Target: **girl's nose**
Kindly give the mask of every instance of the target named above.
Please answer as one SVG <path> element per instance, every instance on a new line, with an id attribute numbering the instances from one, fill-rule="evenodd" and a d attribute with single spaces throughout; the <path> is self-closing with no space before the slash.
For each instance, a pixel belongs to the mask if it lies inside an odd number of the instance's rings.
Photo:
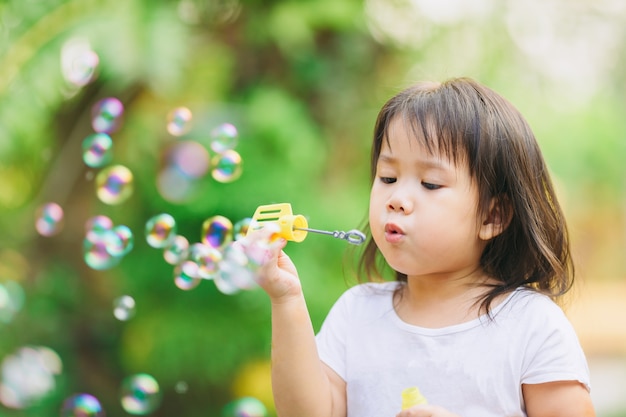
<path id="1" fill-rule="evenodd" d="M 395 212 L 400 212 L 406 214 L 410 214 L 413 210 L 413 204 L 411 200 L 407 196 L 402 194 L 403 193 L 395 192 L 390 198 L 387 204 L 387 210 Z"/>

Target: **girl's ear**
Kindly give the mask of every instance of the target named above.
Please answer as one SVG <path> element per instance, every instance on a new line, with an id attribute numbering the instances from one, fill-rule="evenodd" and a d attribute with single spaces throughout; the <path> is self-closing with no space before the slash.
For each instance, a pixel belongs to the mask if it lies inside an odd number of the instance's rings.
<path id="1" fill-rule="evenodd" d="M 513 211 L 508 199 L 505 195 L 501 195 L 492 198 L 489 210 L 481 225 L 479 232 L 479 238 L 486 241 L 494 238 L 503 232 L 509 225 L 513 216 Z"/>

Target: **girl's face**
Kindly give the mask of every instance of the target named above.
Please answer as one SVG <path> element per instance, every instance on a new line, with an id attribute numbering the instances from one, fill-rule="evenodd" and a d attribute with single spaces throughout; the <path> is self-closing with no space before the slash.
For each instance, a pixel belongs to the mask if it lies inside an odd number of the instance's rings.
<path id="1" fill-rule="evenodd" d="M 371 191 L 369 217 L 372 236 L 387 261 L 392 268 L 409 276 L 464 277 L 479 270 L 479 261 L 485 242 L 479 238 L 480 222 L 477 217 L 478 189 L 461 157 L 458 167 L 444 155 L 432 154 L 414 138 L 412 130 L 406 126 L 401 118 L 397 118 L 390 123 L 388 134 L 389 143 L 383 143 L 376 167 L 376 175 Z"/>

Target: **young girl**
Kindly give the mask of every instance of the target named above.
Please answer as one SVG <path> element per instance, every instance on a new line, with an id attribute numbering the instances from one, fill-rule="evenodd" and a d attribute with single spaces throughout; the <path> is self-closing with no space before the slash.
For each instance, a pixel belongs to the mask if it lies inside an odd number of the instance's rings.
<path id="1" fill-rule="evenodd" d="M 272 301 L 272 378 L 276 409 L 280 417 L 594 417 L 589 391 L 589 375 L 586 360 L 572 326 L 554 301 L 572 286 L 573 270 L 566 227 L 547 169 L 533 133 L 520 113 L 500 95 L 471 79 L 453 79 L 443 83 L 418 83 L 386 102 L 377 119 L 371 156 L 372 182 L 369 215 L 370 238 L 362 257 L 362 269 L 369 282 L 350 288 L 334 305 L 318 334 L 314 334 L 296 268 L 284 252 L 285 240 L 271 245 L 257 279 Z M 416 385 L 429 403 L 401 410 L 401 390 Z M 251 235 L 251 240 L 268 238 L 273 230 L 262 230 Z M 381 280 L 387 265 L 395 272 L 395 281 Z"/>

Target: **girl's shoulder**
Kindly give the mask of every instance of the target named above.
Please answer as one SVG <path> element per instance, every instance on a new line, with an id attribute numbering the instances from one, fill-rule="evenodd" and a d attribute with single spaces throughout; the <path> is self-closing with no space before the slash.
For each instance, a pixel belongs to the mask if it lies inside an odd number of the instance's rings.
<path id="1" fill-rule="evenodd" d="M 554 320 L 558 322 L 567 320 L 565 313 L 561 307 L 548 296 L 532 289 L 520 287 L 512 292 L 505 300 L 492 311 L 494 317 L 501 316 L 514 318 L 517 320 L 522 318 L 533 321 L 542 322 Z"/>

